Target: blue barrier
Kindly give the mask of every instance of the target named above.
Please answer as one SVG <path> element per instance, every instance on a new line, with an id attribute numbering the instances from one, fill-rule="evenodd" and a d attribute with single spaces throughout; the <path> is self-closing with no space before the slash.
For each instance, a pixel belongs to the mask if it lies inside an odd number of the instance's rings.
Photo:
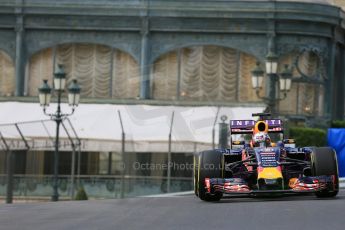
<path id="1" fill-rule="evenodd" d="M 339 177 L 345 177 L 345 128 L 331 128 L 333 129 L 328 129 L 328 145 L 332 147 L 336 150 L 337 154 L 338 163 L 339 171 Z"/>

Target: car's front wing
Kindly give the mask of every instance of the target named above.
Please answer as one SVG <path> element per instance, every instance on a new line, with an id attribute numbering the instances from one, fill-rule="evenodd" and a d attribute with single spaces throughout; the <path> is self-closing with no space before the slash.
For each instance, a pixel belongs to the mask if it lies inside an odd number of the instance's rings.
<path id="1" fill-rule="evenodd" d="M 212 194 L 216 193 L 231 194 L 256 194 L 279 193 L 312 193 L 324 190 L 326 189 L 331 191 L 336 189 L 336 180 L 335 176 L 317 176 L 315 177 L 306 177 L 294 178 L 290 179 L 289 183 L 286 187 L 288 188 L 278 189 L 251 189 L 249 185 L 246 182 L 246 181 L 240 178 L 205 178 L 205 188 L 207 193 Z"/>

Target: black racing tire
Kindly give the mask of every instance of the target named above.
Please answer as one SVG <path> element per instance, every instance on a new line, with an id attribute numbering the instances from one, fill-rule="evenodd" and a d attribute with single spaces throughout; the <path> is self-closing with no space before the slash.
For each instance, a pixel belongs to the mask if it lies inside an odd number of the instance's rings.
<path id="1" fill-rule="evenodd" d="M 222 176 L 222 159 L 223 154 L 220 152 L 213 150 L 208 150 L 210 151 L 205 151 L 200 153 L 198 159 L 198 166 L 197 183 L 194 185 L 198 187 L 197 188 L 196 191 L 199 198 L 204 201 L 218 201 L 222 198 L 223 194 L 221 193 L 210 194 L 206 193 L 205 184 L 205 178 L 221 178 Z"/>
<path id="2" fill-rule="evenodd" d="M 330 197 L 334 197 L 338 194 L 339 188 L 338 166 L 337 161 L 335 150 L 329 147 L 317 147 L 319 148 L 314 148 L 312 153 L 311 160 L 311 168 L 312 174 L 313 176 L 317 176 L 328 175 L 326 176 L 334 175 L 335 177 L 335 189 L 330 190 L 328 189 L 320 191 L 315 193 L 317 197 L 321 198 Z"/>

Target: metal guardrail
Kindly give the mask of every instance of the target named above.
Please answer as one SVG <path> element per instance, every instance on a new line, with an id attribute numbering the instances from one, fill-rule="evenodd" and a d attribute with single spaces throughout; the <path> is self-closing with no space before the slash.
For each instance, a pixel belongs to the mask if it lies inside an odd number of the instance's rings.
<path id="1" fill-rule="evenodd" d="M 339 184 L 340 188 L 345 188 L 345 177 L 341 177 L 343 178 L 339 178 Z"/>
<path id="2" fill-rule="evenodd" d="M 6 161 L 7 173 L 6 184 L 7 182 L 6 191 L 6 203 L 12 203 L 14 181 L 13 175 L 14 161 L 12 152 L 17 148 L 11 144 L 11 140 L 17 139 L 24 144 L 23 146 L 18 148 L 23 150 L 30 151 L 34 147 L 35 143 L 33 141 L 34 137 L 27 137 L 24 135 L 24 131 L 33 127 L 40 127 L 45 134 L 49 139 L 53 147 L 54 144 L 53 139 L 50 134 L 46 122 L 51 122 L 51 120 L 37 120 L 33 121 L 29 121 L 19 122 L 7 124 L 0 124 L 0 150 L 5 150 L 7 159 Z M 70 145 L 72 149 L 72 165 L 75 166 L 75 154 L 78 146 L 78 156 L 80 156 L 80 145 L 81 142 L 70 120 L 66 118 L 67 123 L 62 122 L 62 126 L 67 136 Z M 72 189 L 71 190 L 71 197 L 74 197 L 75 186 L 74 179 L 74 174 L 75 170 L 73 166 L 71 169 L 71 175 L 70 177 Z M 80 157 L 78 159 L 78 175 L 80 171 Z M 25 128 L 25 126 L 29 126 Z"/>
<path id="3" fill-rule="evenodd" d="M 124 178 L 120 175 L 113 175 L 109 176 L 97 175 L 84 175 L 76 178 L 79 182 L 79 186 L 82 186 L 86 192 L 89 198 L 93 199 L 116 198 L 125 198 L 149 195 L 158 194 L 167 194 L 168 177 L 134 176 L 127 175 Z M 35 198 L 50 197 L 52 193 L 53 175 L 14 175 L 13 182 L 13 197 L 24 199 L 27 198 Z M 171 177 L 170 182 L 170 191 L 174 193 L 184 191 L 189 191 L 193 189 L 193 177 Z M 59 193 L 62 199 L 71 199 L 71 194 L 77 190 L 78 186 L 73 187 L 70 175 L 59 176 Z M 5 196 L 7 187 L 6 179 L 6 175 L 0 175 L 0 196 Z"/>
<path id="4" fill-rule="evenodd" d="M 182 178 L 176 177 L 171 177 L 171 192 L 167 193 L 166 189 L 167 177 L 130 176 L 126 176 L 122 183 L 122 175 L 111 176 L 95 175 L 92 176 L 84 175 L 79 178 L 81 184 L 84 188 L 89 198 L 93 199 L 116 198 L 122 198 L 122 192 L 125 198 L 136 197 L 167 197 L 193 194 L 193 179 L 189 177 Z M 52 176 L 40 175 L 14 175 L 14 194 L 15 199 L 28 200 L 49 200 L 52 192 Z M 67 200 L 71 199 L 71 183 L 69 175 L 59 176 L 59 191 L 61 198 Z M 6 191 L 6 175 L 0 175 L 0 197 L 5 197 Z M 345 190 L 345 177 L 340 178 L 340 188 Z M 121 187 L 124 182 L 124 191 Z"/>

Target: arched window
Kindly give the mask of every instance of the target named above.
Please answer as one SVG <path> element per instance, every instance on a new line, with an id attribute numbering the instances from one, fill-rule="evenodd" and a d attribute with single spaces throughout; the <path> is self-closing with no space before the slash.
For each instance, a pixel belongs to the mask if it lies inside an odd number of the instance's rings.
<path id="1" fill-rule="evenodd" d="M 278 68 L 278 72 L 282 71 L 284 64 L 289 64 L 294 63 L 296 64 L 293 69 L 294 80 L 290 91 L 287 95 L 287 98 L 279 102 L 279 111 L 284 114 L 292 114 L 322 116 L 322 114 L 324 103 L 323 99 L 324 97 L 324 86 L 322 83 L 325 74 L 322 61 L 316 53 L 309 51 L 300 53 L 294 52 L 282 57 Z M 321 83 L 317 83 L 318 80 Z"/>
<path id="2" fill-rule="evenodd" d="M 54 70 L 53 66 L 59 64 L 63 64 L 67 75 L 68 83 L 74 78 L 77 79 L 82 88 L 81 95 L 85 98 L 136 98 L 139 94 L 139 69 L 135 59 L 128 54 L 117 49 L 102 45 L 92 44 L 65 44 L 43 50 L 35 54 L 31 57 L 29 67 L 28 93 L 31 97 L 37 95 L 37 89 L 42 83 L 42 79 L 47 79 L 51 82 Z"/>
<path id="3" fill-rule="evenodd" d="M 255 93 L 251 88 L 251 71 L 255 65 L 255 57 L 244 53 L 234 49 L 217 46 L 194 46 L 176 50 L 162 56 L 154 63 L 153 72 L 153 99 L 173 100 L 206 101 L 229 102 L 252 102 L 257 100 Z"/>
<path id="4" fill-rule="evenodd" d="M 14 66 L 14 64 L 10 57 L 4 52 L 0 50 L 0 95 L 3 96 L 14 96 L 15 86 Z"/>

